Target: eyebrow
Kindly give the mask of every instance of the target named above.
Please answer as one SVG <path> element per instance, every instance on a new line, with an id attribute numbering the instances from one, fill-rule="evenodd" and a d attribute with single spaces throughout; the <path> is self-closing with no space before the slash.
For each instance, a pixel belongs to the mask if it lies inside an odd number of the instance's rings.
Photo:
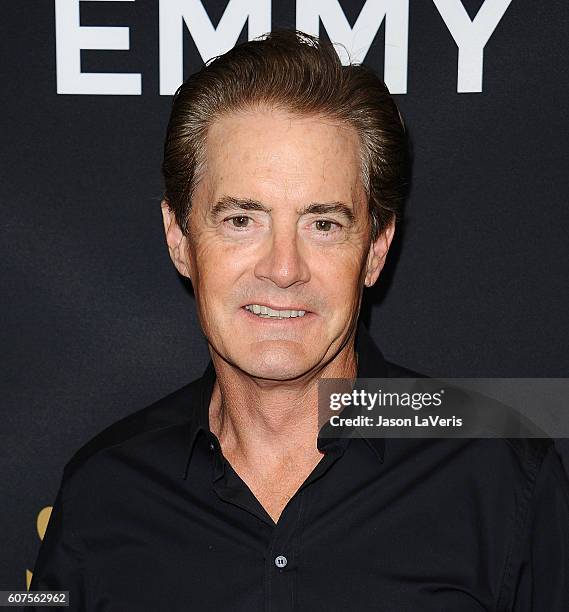
<path id="1" fill-rule="evenodd" d="M 210 212 L 211 217 L 215 219 L 225 212 L 233 210 L 251 210 L 269 213 L 273 210 L 257 200 L 246 198 L 238 198 L 230 196 L 223 196 L 212 208 Z M 355 217 L 354 213 L 350 207 L 344 203 L 340 202 L 330 202 L 328 203 L 313 203 L 309 204 L 297 211 L 299 215 L 312 214 L 342 214 L 351 225 L 355 222 Z"/>

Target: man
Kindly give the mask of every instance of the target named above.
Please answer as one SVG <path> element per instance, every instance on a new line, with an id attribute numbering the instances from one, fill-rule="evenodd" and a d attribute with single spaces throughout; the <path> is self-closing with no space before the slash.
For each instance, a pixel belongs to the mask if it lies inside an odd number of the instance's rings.
<path id="1" fill-rule="evenodd" d="M 550 441 L 516 440 L 326 438 L 318 434 L 317 385 L 321 378 L 406 377 L 414 373 L 386 361 L 358 320 L 363 289 L 377 282 L 390 246 L 405 190 L 405 129 L 384 83 L 362 66 L 342 67 L 333 46 L 299 33 L 278 32 L 238 46 L 194 74 L 177 92 L 167 133 L 163 168 L 166 188 L 162 209 L 167 245 L 178 272 L 191 280 L 212 360 L 202 378 L 113 426 L 95 438 L 68 463 L 34 573 L 32 588 L 69 590 L 72 610 L 318 611 L 323 610 L 440 611 L 517 610 L 558 611 L 569 610 L 569 495 L 559 459 Z"/>

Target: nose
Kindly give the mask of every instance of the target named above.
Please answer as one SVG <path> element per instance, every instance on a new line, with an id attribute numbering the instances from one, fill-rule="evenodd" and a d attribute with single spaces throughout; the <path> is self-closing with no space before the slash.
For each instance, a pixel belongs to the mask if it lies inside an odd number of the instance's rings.
<path id="1" fill-rule="evenodd" d="M 293 285 L 307 282 L 310 278 L 309 267 L 302 249 L 302 244 L 299 244 L 296 227 L 288 229 L 273 230 L 267 244 L 267 248 L 263 250 L 255 267 L 256 278 L 269 280 L 280 288 L 286 288 Z"/>

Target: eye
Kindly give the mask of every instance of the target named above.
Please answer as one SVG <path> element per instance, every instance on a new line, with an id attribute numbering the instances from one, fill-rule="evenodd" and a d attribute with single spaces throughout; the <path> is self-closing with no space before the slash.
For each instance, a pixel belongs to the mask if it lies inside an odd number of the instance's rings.
<path id="1" fill-rule="evenodd" d="M 341 226 L 338 223 L 328 220 L 321 219 L 316 221 L 316 226 L 318 230 L 327 233 L 334 229 L 334 226 L 339 227 Z"/>
<path id="2" fill-rule="evenodd" d="M 252 219 L 250 217 L 241 215 L 239 216 L 235 216 L 228 219 L 226 219 L 226 221 L 230 221 L 233 227 L 238 228 L 244 228 L 248 226 L 248 222 Z"/>

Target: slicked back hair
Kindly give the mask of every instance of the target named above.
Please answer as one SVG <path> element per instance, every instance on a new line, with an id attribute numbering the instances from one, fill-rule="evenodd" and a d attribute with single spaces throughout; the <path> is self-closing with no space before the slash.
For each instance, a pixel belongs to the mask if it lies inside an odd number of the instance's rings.
<path id="1" fill-rule="evenodd" d="M 333 44 L 298 31 L 290 30 L 277 30 L 257 39 L 236 46 L 228 52 L 213 59 L 186 80 L 175 93 L 165 141 L 162 169 L 165 183 L 164 197 L 183 232 L 187 235 L 192 198 L 205 166 L 205 145 L 209 126 L 222 116 L 235 112 L 265 108 L 282 109 L 299 116 L 319 116 L 355 127 L 361 146 L 361 176 L 368 203 L 371 225 L 371 237 L 374 241 L 391 221 L 399 220 L 407 186 L 408 158 L 404 123 L 391 95 L 382 80 L 367 66 L 355 64 L 343 66 Z"/>

